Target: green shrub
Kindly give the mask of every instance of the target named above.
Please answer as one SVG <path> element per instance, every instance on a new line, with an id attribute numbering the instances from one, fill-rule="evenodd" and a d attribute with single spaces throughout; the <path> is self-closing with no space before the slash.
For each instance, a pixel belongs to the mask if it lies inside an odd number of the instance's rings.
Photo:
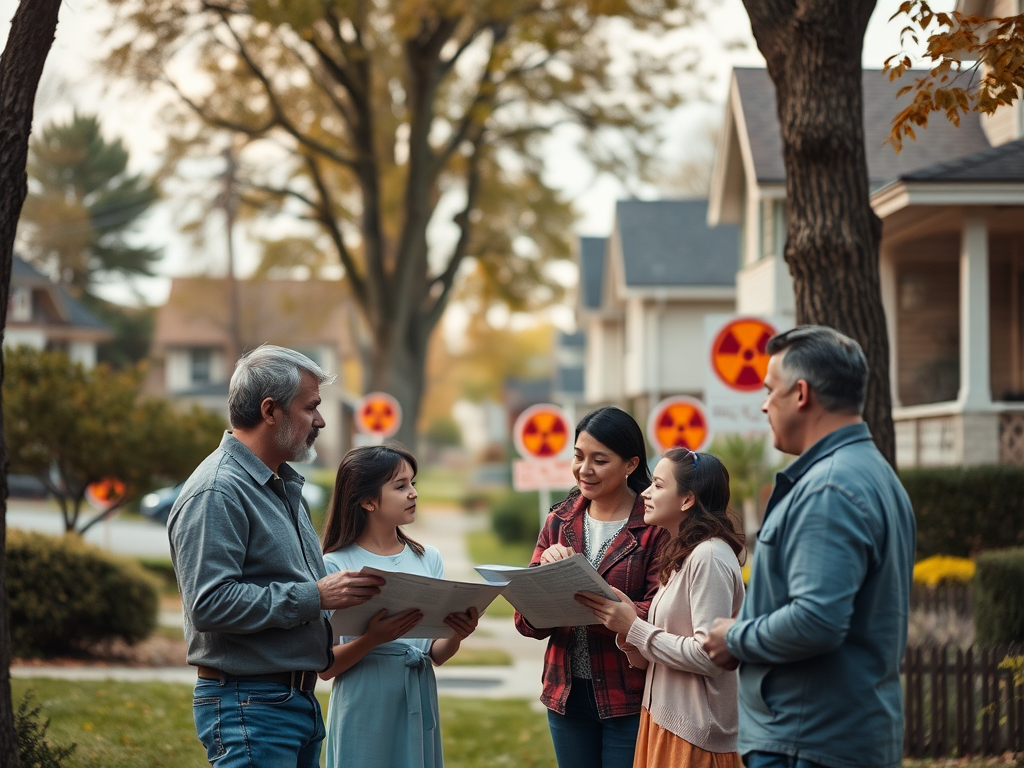
<path id="1" fill-rule="evenodd" d="M 1024 641 L 1024 548 L 987 551 L 978 555 L 973 590 L 975 627 L 978 641 L 991 643 L 1012 643 Z"/>
<path id="2" fill-rule="evenodd" d="M 52 744 L 46 737 L 46 732 L 49 726 L 49 719 L 40 723 L 39 718 L 41 710 L 39 706 L 31 706 L 32 693 L 28 690 L 14 715 L 14 728 L 17 738 L 19 763 L 26 768 L 61 768 L 64 764 L 64 760 L 72 755 L 77 745 L 73 743 L 67 747 Z"/>
<path id="3" fill-rule="evenodd" d="M 919 559 L 939 554 L 970 557 L 984 550 L 1010 546 L 1024 546 L 1024 467 L 1010 466 L 979 466 L 959 468 L 917 468 L 900 470 L 900 477 L 913 505 L 917 522 L 917 550 Z"/>
<path id="4" fill-rule="evenodd" d="M 116 557 L 84 543 L 76 534 L 59 538 L 11 529 L 7 535 L 6 575 L 9 598 L 12 651 L 20 655 L 47 655 L 63 652 L 102 640 L 119 638 L 131 645 L 149 636 L 157 625 L 159 582 L 136 561 Z"/>
<path id="5" fill-rule="evenodd" d="M 497 497 L 492 503 L 490 513 L 492 530 L 500 541 L 506 544 L 532 544 L 536 542 L 540 527 L 540 507 L 539 494 L 535 492 L 508 492 Z M 564 492 L 554 492 L 551 499 L 553 504 L 566 497 Z"/>

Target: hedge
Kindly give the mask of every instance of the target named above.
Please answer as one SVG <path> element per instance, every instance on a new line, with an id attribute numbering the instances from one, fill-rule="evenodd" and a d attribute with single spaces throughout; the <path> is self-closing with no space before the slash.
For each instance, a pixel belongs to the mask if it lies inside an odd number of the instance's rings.
<path id="1" fill-rule="evenodd" d="M 15 655 L 51 655 L 69 651 L 98 641 L 119 638 L 130 644 L 143 640 L 153 632 L 157 623 L 159 582 L 135 561 L 117 557 L 84 543 L 76 534 L 59 538 L 11 529 L 7 532 L 6 575 L 9 600 L 12 649 Z"/>
<path id="2" fill-rule="evenodd" d="M 983 550 L 1024 545 L 1024 467 L 1010 466 L 978 466 L 962 468 L 915 468 L 901 470 L 899 474 L 913 505 L 917 522 L 917 552 L 919 558 L 940 554 L 971 558 Z"/>
<path id="3" fill-rule="evenodd" d="M 976 560 L 976 572 L 973 587 L 975 628 L 978 641 L 990 643 L 1015 643 L 1024 641 L 1024 548 L 1004 549 L 980 553 Z"/>

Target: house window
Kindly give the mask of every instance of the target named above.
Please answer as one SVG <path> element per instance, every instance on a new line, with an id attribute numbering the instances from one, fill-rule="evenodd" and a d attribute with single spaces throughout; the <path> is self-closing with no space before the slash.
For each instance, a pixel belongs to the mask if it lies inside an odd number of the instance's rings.
<path id="1" fill-rule="evenodd" d="M 194 384 L 206 384 L 211 382 L 211 359 L 212 357 L 210 349 L 193 349 L 191 352 L 191 382 Z"/>
<path id="2" fill-rule="evenodd" d="M 8 311 L 8 317 L 10 321 L 19 322 L 27 322 L 31 320 L 32 305 L 31 302 L 31 291 L 27 288 L 20 286 L 16 286 L 11 288 Z"/>
<path id="3" fill-rule="evenodd" d="M 761 257 L 781 256 L 784 251 L 786 232 L 786 202 L 782 200 L 761 200 Z"/>

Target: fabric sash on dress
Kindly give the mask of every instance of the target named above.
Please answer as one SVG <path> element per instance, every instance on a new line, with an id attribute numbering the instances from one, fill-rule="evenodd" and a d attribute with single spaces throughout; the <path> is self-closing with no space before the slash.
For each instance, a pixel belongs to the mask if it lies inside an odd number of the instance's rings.
<path id="1" fill-rule="evenodd" d="M 437 694 L 436 680 L 432 672 L 430 656 L 417 647 L 400 641 L 395 641 L 376 646 L 368 655 L 379 655 L 393 657 L 402 657 L 405 665 L 405 688 L 409 715 L 420 715 L 422 719 L 422 727 L 425 732 L 437 728 L 438 714 L 436 710 Z"/>

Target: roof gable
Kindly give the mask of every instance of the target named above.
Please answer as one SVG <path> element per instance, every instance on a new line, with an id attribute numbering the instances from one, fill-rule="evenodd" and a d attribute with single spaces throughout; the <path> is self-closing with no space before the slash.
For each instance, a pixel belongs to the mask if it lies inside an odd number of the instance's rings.
<path id="1" fill-rule="evenodd" d="M 616 230 L 622 255 L 625 287 L 654 286 L 734 286 L 739 249 L 739 228 L 733 225 L 707 226 L 707 200 L 666 200 L 650 201 L 629 200 L 618 202 L 616 208 Z"/>

